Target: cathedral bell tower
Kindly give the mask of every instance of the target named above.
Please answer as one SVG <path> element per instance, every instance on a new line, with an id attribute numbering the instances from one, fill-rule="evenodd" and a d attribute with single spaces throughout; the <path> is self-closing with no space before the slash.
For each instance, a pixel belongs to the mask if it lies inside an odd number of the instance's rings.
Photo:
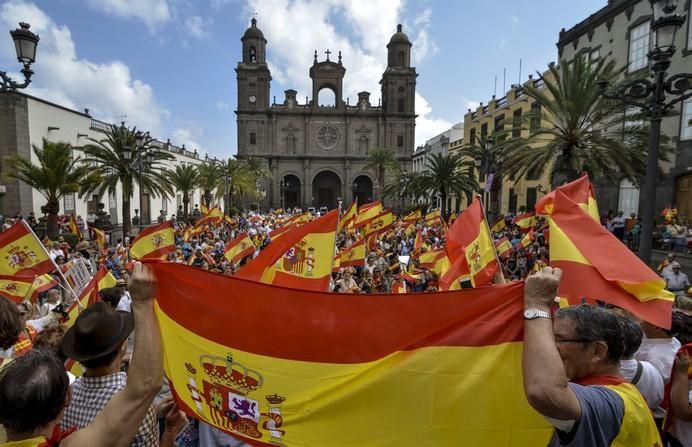
<path id="1" fill-rule="evenodd" d="M 250 26 L 245 32 L 241 39 L 242 45 L 242 61 L 238 63 L 236 70 L 238 87 L 238 112 L 265 112 L 269 107 L 269 100 L 271 76 L 266 61 L 266 47 L 267 41 L 264 37 L 262 32 L 257 26 L 257 20 L 253 18 Z"/>
<path id="2" fill-rule="evenodd" d="M 402 30 L 402 25 L 398 24 L 396 33 L 391 38 L 387 46 L 388 54 L 388 63 L 381 82 L 383 107 L 387 114 L 398 115 L 415 115 L 415 89 L 417 76 L 415 68 L 411 67 L 411 49 L 412 45 L 408 37 Z"/>

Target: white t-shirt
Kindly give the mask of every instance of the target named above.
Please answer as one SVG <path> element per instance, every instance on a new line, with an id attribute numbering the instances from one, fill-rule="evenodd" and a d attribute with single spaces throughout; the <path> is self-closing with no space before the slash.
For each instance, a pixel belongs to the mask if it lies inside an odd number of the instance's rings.
<path id="1" fill-rule="evenodd" d="M 639 379 L 635 385 L 646 401 L 649 408 L 656 409 L 662 401 L 664 396 L 664 384 L 661 375 L 651 363 L 647 361 L 639 361 L 642 366 L 642 371 Z M 620 368 L 621 374 L 628 382 L 632 382 L 632 380 L 636 374 L 638 367 L 638 361 L 634 359 L 620 360 Z"/>
<path id="2" fill-rule="evenodd" d="M 39 317 L 43 317 L 49 314 L 59 303 L 52 303 L 45 301 L 47 302 L 42 303 L 39 309 Z"/>
<path id="3" fill-rule="evenodd" d="M 117 311 L 122 311 L 131 312 L 131 309 L 132 303 L 130 295 L 128 291 L 125 291 L 125 292 L 121 297 L 116 308 Z"/>
<path id="4" fill-rule="evenodd" d="M 675 356 L 682 344 L 674 337 L 668 338 L 654 338 L 648 339 L 645 335 L 641 345 L 634 357 L 637 360 L 650 362 L 662 377 L 664 384 L 668 383 L 670 379 Z M 666 411 L 659 407 L 654 410 L 654 418 L 663 418 Z"/>

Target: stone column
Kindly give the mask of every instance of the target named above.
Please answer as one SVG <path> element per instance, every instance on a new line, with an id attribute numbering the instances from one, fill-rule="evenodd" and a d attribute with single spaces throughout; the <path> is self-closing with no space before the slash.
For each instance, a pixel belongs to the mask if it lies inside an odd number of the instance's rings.
<path id="1" fill-rule="evenodd" d="M 312 187 L 310 167 L 310 159 L 304 159 L 303 162 L 304 194 L 304 204 L 303 208 L 305 209 L 310 206 L 312 206 Z"/>

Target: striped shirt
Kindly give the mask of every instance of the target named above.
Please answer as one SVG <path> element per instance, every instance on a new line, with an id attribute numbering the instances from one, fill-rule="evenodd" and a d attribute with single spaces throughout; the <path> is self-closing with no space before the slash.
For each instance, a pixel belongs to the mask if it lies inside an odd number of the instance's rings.
<path id="1" fill-rule="evenodd" d="M 127 375 L 124 371 L 101 377 L 79 377 L 71 386 L 72 398 L 60 425 L 64 430 L 74 427 L 81 429 L 89 425 L 107 404 L 114 395 L 125 387 Z M 144 420 L 130 446 L 135 447 L 159 447 L 159 435 L 155 408 L 153 404 L 147 412 Z"/>

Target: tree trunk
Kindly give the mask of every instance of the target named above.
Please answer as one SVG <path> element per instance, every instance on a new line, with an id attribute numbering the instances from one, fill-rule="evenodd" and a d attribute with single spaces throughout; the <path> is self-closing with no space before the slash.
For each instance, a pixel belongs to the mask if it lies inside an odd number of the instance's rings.
<path id="1" fill-rule="evenodd" d="M 205 204 L 205 206 L 209 208 L 211 205 L 212 195 L 211 190 L 207 189 L 205 189 L 204 192 L 203 197 Z"/>
<path id="2" fill-rule="evenodd" d="M 59 208 L 59 201 L 49 200 L 46 204 L 45 208 L 47 215 L 47 225 L 46 230 L 47 236 L 51 239 L 55 238 L 59 232 L 58 218 Z"/>
<path id="3" fill-rule="evenodd" d="M 440 203 L 441 218 L 446 222 L 448 218 L 447 213 L 447 194 L 445 189 L 441 187 L 440 192 L 441 205 Z"/>
<path id="4" fill-rule="evenodd" d="M 131 232 L 131 223 L 130 206 L 131 200 L 130 202 L 130 197 L 123 193 L 122 200 L 122 221 L 123 241 L 126 234 Z"/>
<path id="5" fill-rule="evenodd" d="M 183 218 L 184 222 L 188 222 L 189 199 L 189 195 L 184 193 L 183 198 L 183 208 L 184 214 Z"/>

